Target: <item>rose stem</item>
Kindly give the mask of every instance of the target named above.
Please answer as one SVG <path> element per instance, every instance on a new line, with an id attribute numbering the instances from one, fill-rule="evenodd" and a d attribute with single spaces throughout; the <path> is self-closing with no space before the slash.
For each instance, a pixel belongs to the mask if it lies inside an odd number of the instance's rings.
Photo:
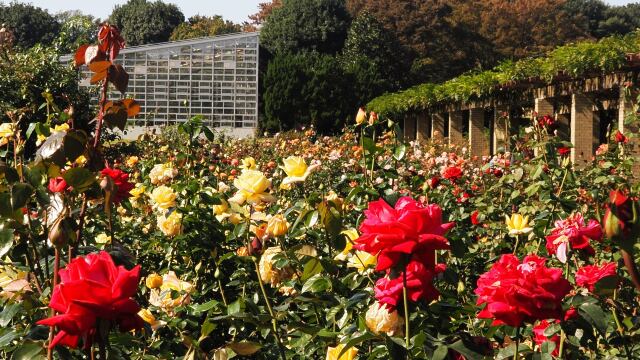
<path id="1" fill-rule="evenodd" d="M 411 353 L 410 348 L 410 323 L 409 325 L 410 315 L 408 305 L 407 287 L 406 264 L 405 269 L 403 273 L 403 301 L 404 305 L 405 325 L 405 340 L 407 352 L 407 359 L 410 358 Z"/>
<path id="2" fill-rule="evenodd" d="M 277 325 L 277 321 L 270 304 L 269 298 L 268 297 L 260 274 L 259 265 L 254 256 L 253 261 L 255 265 L 258 280 L 261 290 L 264 299 L 269 313 L 271 317 L 272 321 L 272 326 L 277 343 L 282 360 L 286 360 L 286 357 L 283 345 L 280 338 Z"/>

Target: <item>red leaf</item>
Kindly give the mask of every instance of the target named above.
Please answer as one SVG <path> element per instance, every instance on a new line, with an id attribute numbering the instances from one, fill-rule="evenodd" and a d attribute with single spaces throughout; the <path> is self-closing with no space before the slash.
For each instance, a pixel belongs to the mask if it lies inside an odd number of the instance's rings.
<path id="1" fill-rule="evenodd" d="M 78 67 L 86 63 L 85 58 L 85 54 L 89 45 L 81 45 L 77 50 L 74 58 L 75 66 Z"/>

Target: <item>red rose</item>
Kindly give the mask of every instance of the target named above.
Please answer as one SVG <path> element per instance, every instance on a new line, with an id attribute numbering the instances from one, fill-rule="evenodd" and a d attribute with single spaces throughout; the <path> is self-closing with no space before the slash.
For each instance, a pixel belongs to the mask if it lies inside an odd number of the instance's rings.
<path id="1" fill-rule="evenodd" d="M 428 180 L 428 185 L 433 189 L 434 189 L 439 185 L 440 181 L 440 179 L 436 176 L 435 176 Z"/>
<path id="2" fill-rule="evenodd" d="M 67 187 L 67 184 L 65 180 L 61 177 L 55 177 L 57 178 L 52 178 L 50 179 L 48 187 L 49 191 L 53 193 L 57 193 L 64 192 Z"/>
<path id="3" fill-rule="evenodd" d="M 131 297 L 135 296 L 140 276 L 140 265 L 128 271 L 122 266 L 116 267 L 110 255 L 104 251 L 97 254 L 90 254 L 85 257 L 76 257 L 63 269 L 59 273 L 61 281 L 54 289 L 49 306 L 61 314 L 41 320 L 37 324 L 57 327 L 59 331 L 49 346 L 50 348 L 61 345 L 77 348 L 78 342 L 82 337 L 84 345 L 89 347 L 96 332 L 97 319 L 104 319 L 118 324 L 120 331 L 124 332 L 143 327 L 144 322 L 137 314 L 141 307 Z"/>
<path id="4" fill-rule="evenodd" d="M 369 203 L 368 209 L 364 211 L 365 219 L 360 227 L 361 236 L 355 242 L 354 249 L 365 251 L 373 255 L 378 255 L 377 271 L 387 270 L 399 263 L 401 256 L 449 248 L 448 240 L 442 236 L 455 224 L 451 223 L 442 224 L 442 209 L 436 204 L 422 205 L 410 197 L 401 197 L 393 208 L 382 199 Z"/>
<path id="5" fill-rule="evenodd" d="M 565 312 L 564 317 L 564 321 L 567 321 L 576 318 L 578 315 L 578 311 L 572 306 Z"/>
<path id="6" fill-rule="evenodd" d="M 407 266 L 407 296 L 410 301 L 417 302 L 421 299 L 429 302 L 439 297 L 439 291 L 433 285 L 433 279 L 436 274 L 434 270 L 429 268 L 419 261 L 411 261 Z M 376 299 L 381 303 L 387 304 L 392 311 L 403 301 L 403 277 L 401 273 L 400 275 L 392 279 L 385 277 L 380 279 L 376 282 L 374 290 Z"/>
<path id="7" fill-rule="evenodd" d="M 616 273 L 617 267 L 615 263 L 610 262 L 608 263 L 604 263 L 600 266 L 594 265 L 590 265 L 584 266 L 577 270 L 576 275 L 576 285 L 587 288 L 590 292 L 594 291 L 596 283 L 602 279 L 606 277 L 617 276 Z"/>
<path id="8" fill-rule="evenodd" d="M 608 238 L 621 241 L 624 243 L 633 243 L 640 232 L 640 205 L 637 199 L 627 196 L 625 192 L 619 190 L 611 191 L 603 220 L 604 229 L 605 233 Z"/>
<path id="9" fill-rule="evenodd" d="M 547 127 L 551 126 L 555 124 L 555 120 L 552 116 L 548 115 L 546 115 L 543 117 L 538 119 L 538 122 L 539 126 L 543 127 Z"/>
<path id="10" fill-rule="evenodd" d="M 615 141 L 618 143 L 628 143 L 628 139 L 623 133 L 618 130 L 615 135 Z"/>
<path id="11" fill-rule="evenodd" d="M 584 251 L 590 255 L 594 255 L 594 250 L 590 245 L 589 240 L 601 241 L 603 235 L 601 227 L 598 221 L 592 219 L 586 226 L 583 217 L 579 212 L 563 220 L 559 220 L 555 222 L 555 227 L 549 236 L 546 236 L 546 247 L 550 255 L 554 254 L 562 263 L 566 263 L 568 248 Z"/>
<path id="12" fill-rule="evenodd" d="M 447 179 L 453 182 L 460 178 L 462 178 L 461 177 L 463 173 L 461 168 L 454 166 L 453 166 L 445 168 L 442 172 L 442 174 L 443 178 Z"/>
<path id="13" fill-rule="evenodd" d="M 112 179 L 114 184 L 117 188 L 113 195 L 112 202 L 115 204 L 119 203 L 123 200 L 131 196 L 130 191 L 136 186 L 128 181 L 130 175 L 126 173 L 119 169 L 115 169 L 107 167 L 100 172 L 104 176 L 108 176 Z"/>
<path id="14" fill-rule="evenodd" d="M 477 210 L 472 213 L 470 219 L 471 217 L 471 222 L 473 225 L 477 225 L 481 223 L 480 222 L 478 219 L 479 213 Z"/>
<path id="15" fill-rule="evenodd" d="M 504 324 L 514 327 L 520 326 L 525 322 L 533 323 L 535 320 L 552 319 L 562 318 L 562 300 L 572 288 L 570 283 L 563 277 L 561 268 L 546 268 L 545 259 L 534 255 L 528 255 L 521 264 L 517 257 L 511 254 L 505 254 L 497 261 L 488 272 L 482 274 L 478 280 L 475 292 L 478 296 L 477 305 L 487 304 L 478 314 L 478 318 L 490 318 L 494 319 L 493 325 L 500 325 Z"/>
<path id="16" fill-rule="evenodd" d="M 547 329 L 550 324 L 547 320 L 543 320 L 533 328 L 534 340 L 537 345 L 541 345 L 548 341 L 554 342 L 556 346 L 553 352 L 552 351 L 552 356 L 558 356 L 559 350 L 560 336 L 554 335 L 550 338 L 544 335 L 545 330 Z"/>
<path id="17" fill-rule="evenodd" d="M 561 157 L 565 157 L 569 155 L 571 153 L 571 149 L 568 147 L 561 147 L 557 149 L 558 153 Z"/>

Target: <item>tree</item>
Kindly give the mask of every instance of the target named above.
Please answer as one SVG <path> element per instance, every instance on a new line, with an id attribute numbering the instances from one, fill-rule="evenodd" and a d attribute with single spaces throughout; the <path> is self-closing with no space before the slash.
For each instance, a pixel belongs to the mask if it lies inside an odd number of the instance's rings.
<path id="1" fill-rule="evenodd" d="M 350 21 L 350 17 L 345 8 L 342 0 L 284 0 L 282 6 L 274 10 L 268 18 L 261 31 L 261 43 L 269 50 L 275 53 L 297 52 L 306 50 L 332 54 L 339 52 L 343 46 Z"/>
<path id="2" fill-rule="evenodd" d="M 13 33 L 15 37 L 15 44 L 23 48 L 29 48 L 39 43 L 47 45 L 51 43 L 57 36 L 60 28 L 60 25 L 55 18 L 46 11 L 38 7 L 28 4 L 13 2 L 8 5 L 0 4 L 0 24 L 5 24 Z"/>
<path id="3" fill-rule="evenodd" d="M 282 0 L 273 0 L 269 2 L 259 3 L 258 5 L 259 11 L 256 13 L 249 16 L 249 20 L 250 20 L 248 24 L 257 27 L 261 26 L 263 24 L 276 8 L 282 7 Z"/>
<path id="4" fill-rule="evenodd" d="M 346 72 L 352 75 L 354 92 L 360 104 L 365 104 L 370 100 L 386 92 L 399 89 L 409 64 L 404 63 L 404 50 L 400 45 L 394 35 L 383 27 L 382 23 L 368 12 L 364 12 L 355 19 L 350 27 L 341 58 L 341 61 Z"/>
<path id="5" fill-rule="evenodd" d="M 585 32 L 594 37 L 602 37 L 600 26 L 601 22 L 605 19 L 605 13 L 610 7 L 601 0 L 567 0 L 563 7 L 566 12 L 572 15 L 577 20 L 576 23 L 583 28 Z"/>
<path id="6" fill-rule="evenodd" d="M 608 8 L 604 14 L 604 19 L 599 24 L 598 35 L 602 37 L 615 34 L 626 34 L 640 27 L 640 4 L 635 3 L 624 6 L 617 6 Z"/>
<path id="7" fill-rule="evenodd" d="M 518 58 L 545 53 L 557 46 L 570 42 L 587 38 L 590 34 L 579 24 L 585 21 L 583 17 L 568 13 L 564 7 L 567 0 L 514 0 L 510 1 L 498 0 L 485 0 L 481 1 L 460 1 L 457 7 L 456 13 L 476 14 L 475 18 L 467 14 L 469 26 L 476 26 L 480 34 L 491 42 L 502 56 L 510 58 Z"/>
<path id="8" fill-rule="evenodd" d="M 392 32 L 401 44 L 409 50 L 407 56 L 412 65 L 412 71 L 408 78 L 414 83 L 430 81 L 436 82 L 445 80 L 473 68 L 494 65 L 496 57 L 492 47 L 486 38 L 474 31 L 477 25 L 469 26 L 463 22 L 457 21 L 454 12 L 455 8 L 448 2 L 437 0 L 416 1 L 412 0 L 350 0 L 346 3 L 350 13 L 354 15 L 367 11 L 382 22 L 385 28 Z"/>
<path id="9" fill-rule="evenodd" d="M 291 129 L 298 126 L 313 124 L 320 132 L 329 132 L 341 126 L 352 111 L 355 103 L 348 89 L 348 77 L 340 71 L 340 65 L 335 57 L 315 52 L 303 52 L 296 54 L 291 53 L 276 55 L 273 60 L 269 63 L 264 83 L 264 100 L 267 119 L 263 125 L 265 129 L 270 131 Z"/>
<path id="10" fill-rule="evenodd" d="M 188 21 L 179 25 L 173 32 L 171 35 L 170 40 L 180 40 L 225 34 L 239 32 L 242 30 L 242 26 L 234 23 L 228 20 L 224 20 L 219 14 L 211 17 L 197 15 L 188 19 Z"/>
<path id="11" fill-rule="evenodd" d="M 70 53 L 75 52 L 80 45 L 94 43 L 96 42 L 97 33 L 96 29 L 101 21 L 90 15 L 85 15 L 78 11 L 66 11 L 56 15 L 57 20 L 61 25 L 60 33 L 56 42 L 59 47 L 61 52 Z"/>
<path id="12" fill-rule="evenodd" d="M 163 3 L 162 1 L 149 2 L 146 0 L 129 0 L 126 4 L 116 6 L 109 18 L 111 23 L 119 28 L 128 45 L 139 45 L 151 43 L 168 41 L 174 29 L 184 22 L 184 15 L 176 5 Z"/>

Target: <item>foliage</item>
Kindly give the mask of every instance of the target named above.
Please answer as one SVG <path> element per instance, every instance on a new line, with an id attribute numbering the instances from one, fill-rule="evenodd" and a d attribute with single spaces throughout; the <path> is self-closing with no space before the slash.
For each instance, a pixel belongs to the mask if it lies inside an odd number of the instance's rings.
<path id="1" fill-rule="evenodd" d="M 312 52 L 305 53 L 276 55 L 273 60 L 269 63 L 264 81 L 264 97 L 266 117 L 272 122 L 265 124 L 265 130 L 272 131 L 288 130 L 300 126 L 313 124 L 324 132 L 328 132 L 339 127 L 348 115 L 353 107 L 353 94 L 348 93 L 349 79 L 341 70 L 341 66 L 337 59 L 329 55 Z"/>
<path id="2" fill-rule="evenodd" d="M 274 9 L 275 9 L 283 5 L 281 0 L 272 0 L 268 2 L 259 3 L 258 6 L 259 11 L 256 13 L 249 16 L 249 24 L 253 26 L 260 26 L 265 23 L 266 19 L 270 16 Z"/>
<path id="3" fill-rule="evenodd" d="M 490 70 L 466 74 L 439 84 L 425 84 L 395 93 L 383 95 L 373 100 L 368 104 L 368 108 L 379 113 L 397 115 L 416 110 L 422 110 L 440 103 L 467 102 L 471 100 L 495 96 L 509 91 L 509 86 L 519 82 L 525 82 L 532 79 L 550 82 L 559 74 L 564 74 L 573 78 L 578 78 L 594 73 L 598 74 L 609 73 L 621 68 L 627 64 L 626 54 L 640 51 L 639 33 L 635 32 L 622 37 L 616 36 L 604 38 L 596 42 L 583 42 L 561 46 L 548 53 L 546 57 L 524 59 L 514 62 L 505 62 Z"/>
<path id="4" fill-rule="evenodd" d="M 122 5 L 116 5 L 109 18 L 110 22 L 121 30 L 121 33 L 128 45 L 132 46 L 153 43 L 163 42 L 168 41 L 174 29 L 184 22 L 184 15 L 176 5 L 165 3 L 159 0 L 153 2 L 145 0 L 130 0 Z"/>
<path id="5" fill-rule="evenodd" d="M 224 20 L 221 16 L 217 15 L 209 17 L 197 15 L 188 19 L 188 21 L 181 24 L 173 30 L 170 39 L 172 41 L 211 36 L 220 35 L 238 32 L 242 30 L 241 26 L 228 20 Z"/>
<path id="6" fill-rule="evenodd" d="M 89 122 L 93 117 L 93 113 L 89 106 L 89 94 L 82 90 L 77 85 L 78 77 L 75 71 L 60 64 L 58 59 L 61 54 L 55 48 L 37 46 L 24 51 L 7 53 L 7 58 L 0 63 L 0 86 L 3 90 L 0 94 L 0 122 L 9 121 L 6 112 L 19 109 L 25 124 L 34 123 L 45 119 L 52 120 L 52 113 L 72 112 L 78 128 L 87 129 Z M 55 119 L 55 121 L 63 121 L 63 119 Z"/>
<path id="7" fill-rule="evenodd" d="M 342 0 L 284 0 L 282 6 L 275 8 L 261 29 L 261 44 L 273 53 L 283 53 L 305 51 L 317 51 L 321 53 L 335 54 L 343 47 L 350 21 L 350 17 L 345 8 Z"/>
<path id="8" fill-rule="evenodd" d="M 61 53 L 72 53 L 81 45 L 89 43 L 94 43 L 96 40 L 95 28 L 98 26 L 99 20 L 90 15 L 83 14 L 78 11 L 68 11 L 58 14 L 56 17 L 60 24 L 60 33 L 56 41 L 56 45 L 58 46 Z"/>
<path id="9" fill-rule="evenodd" d="M 386 30 L 378 20 L 366 12 L 357 17 L 351 24 L 342 54 L 341 61 L 345 71 L 353 77 L 354 81 L 351 87 L 359 101 L 363 104 L 381 94 L 399 89 L 409 65 L 403 63 L 403 51 L 394 35 Z"/>
<path id="10" fill-rule="evenodd" d="M 60 26 L 56 19 L 45 10 L 29 4 L 13 2 L 8 5 L 0 4 L 0 24 L 5 24 L 14 34 L 17 45 L 23 48 L 28 48 L 40 43 L 44 45 L 50 44 L 59 34 Z"/>

